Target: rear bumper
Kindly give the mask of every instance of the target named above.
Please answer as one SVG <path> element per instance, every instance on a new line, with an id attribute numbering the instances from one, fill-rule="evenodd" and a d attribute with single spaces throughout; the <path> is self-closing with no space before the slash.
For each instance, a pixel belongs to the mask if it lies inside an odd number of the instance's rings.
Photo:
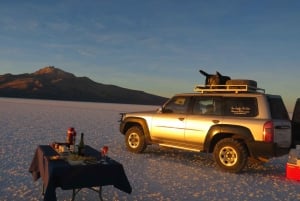
<path id="1" fill-rule="evenodd" d="M 269 158 L 282 156 L 288 154 L 290 149 L 289 148 L 285 148 L 277 147 L 279 146 L 275 143 L 257 142 L 252 142 L 247 144 L 249 149 L 250 155 L 253 157 L 258 157 Z"/>

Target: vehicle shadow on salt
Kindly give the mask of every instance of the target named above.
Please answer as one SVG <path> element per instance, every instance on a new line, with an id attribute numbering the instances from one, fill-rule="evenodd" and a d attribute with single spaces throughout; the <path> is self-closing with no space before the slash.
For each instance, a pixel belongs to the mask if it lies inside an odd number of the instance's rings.
<path id="1" fill-rule="evenodd" d="M 225 172 L 218 168 L 215 162 L 211 153 L 193 152 L 162 147 L 156 146 L 147 147 L 147 148 L 143 154 L 148 158 L 156 160 L 162 160 L 174 163 L 178 163 L 193 167 L 206 168 L 211 168 L 219 172 Z M 285 156 L 278 158 L 272 159 L 266 162 L 259 161 L 249 158 L 248 163 L 244 169 L 238 174 L 248 175 L 252 175 L 276 177 L 280 178 L 285 177 L 285 172 L 286 158 Z"/>
<path id="2" fill-rule="evenodd" d="M 286 163 L 286 157 L 283 157 L 279 158 L 274 158 L 266 162 L 262 162 L 254 161 L 251 159 L 249 159 L 248 164 L 245 168 L 243 172 L 245 174 L 249 174 L 254 175 L 254 174 L 263 176 L 267 176 L 277 178 L 285 178 L 286 173 L 285 169 Z"/>
<path id="3" fill-rule="evenodd" d="M 160 161 L 164 161 L 169 162 L 183 164 L 189 166 L 193 166 L 198 167 L 204 166 L 214 168 L 216 166 L 213 159 L 212 154 L 201 153 L 188 151 L 181 150 L 163 147 L 156 146 L 154 145 L 147 147 L 147 149 L 142 153 L 148 158 L 149 158 Z"/>

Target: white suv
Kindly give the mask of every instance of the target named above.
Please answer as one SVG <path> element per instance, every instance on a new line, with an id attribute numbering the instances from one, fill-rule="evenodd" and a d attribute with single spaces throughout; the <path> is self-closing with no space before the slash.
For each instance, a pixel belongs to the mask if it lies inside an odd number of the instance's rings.
<path id="1" fill-rule="evenodd" d="M 165 103 L 161 108 L 156 111 L 138 112 L 122 114 L 120 126 L 120 132 L 125 135 L 125 143 L 129 151 L 137 153 L 143 152 L 147 145 L 156 144 L 163 146 L 200 152 L 206 152 L 213 153 L 217 165 L 226 171 L 236 173 L 241 171 L 247 163 L 249 156 L 258 159 L 266 159 L 283 155 L 288 153 L 291 145 L 291 123 L 288 114 L 281 97 L 277 95 L 264 94 L 264 90 L 248 89 L 246 84 L 242 86 L 229 86 L 218 88 L 203 88 L 199 87 L 196 93 L 189 93 L 176 95 Z"/>

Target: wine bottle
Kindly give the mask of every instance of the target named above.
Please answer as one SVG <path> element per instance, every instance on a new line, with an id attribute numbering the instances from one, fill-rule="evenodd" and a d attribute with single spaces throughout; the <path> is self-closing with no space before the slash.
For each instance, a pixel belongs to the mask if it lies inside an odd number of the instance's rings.
<path id="1" fill-rule="evenodd" d="M 84 150 L 85 152 L 84 148 L 85 150 L 84 139 L 84 133 L 81 133 L 81 136 L 80 141 L 78 145 L 78 155 L 84 156 Z"/>

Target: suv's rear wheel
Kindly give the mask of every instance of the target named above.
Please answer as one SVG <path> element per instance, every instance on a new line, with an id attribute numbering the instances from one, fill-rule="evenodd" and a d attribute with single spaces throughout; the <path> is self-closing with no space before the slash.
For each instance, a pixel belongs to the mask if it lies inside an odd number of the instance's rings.
<path id="1" fill-rule="evenodd" d="M 145 149 L 147 145 L 145 141 L 145 137 L 141 127 L 137 126 L 136 126 L 129 128 L 126 133 L 125 142 L 127 149 L 132 152 L 139 153 L 143 152 Z"/>
<path id="2" fill-rule="evenodd" d="M 220 168 L 228 172 L 234 173 L 238 173 L 239 172 L 244 168 L 247 163 L 248 157 L 247 151 L 244 145 L 240 142 L 231 138 L 227 138 L 220 140 L 216 145 L 214 149 L 214 157 L 216 162 Z"/>

